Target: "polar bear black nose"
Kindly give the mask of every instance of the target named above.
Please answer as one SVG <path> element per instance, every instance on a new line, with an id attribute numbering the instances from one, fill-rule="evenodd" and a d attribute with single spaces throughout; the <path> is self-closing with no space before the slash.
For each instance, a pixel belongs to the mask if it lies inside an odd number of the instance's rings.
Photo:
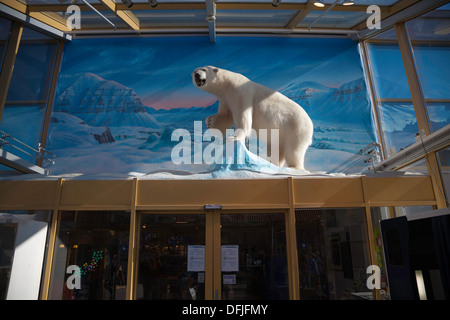
<path id="1" fill-rule="evenodd" d="M 195 79 L 200 79 L 200 74 L 199 73 L 195 73 Z"/>

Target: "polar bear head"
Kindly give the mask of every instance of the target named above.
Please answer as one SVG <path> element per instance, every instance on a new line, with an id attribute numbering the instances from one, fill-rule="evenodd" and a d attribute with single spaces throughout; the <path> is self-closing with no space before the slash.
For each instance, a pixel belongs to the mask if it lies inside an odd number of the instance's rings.
<path id="1" fill-rule="evenodd" d="M 218 74 L 220 69 L 212 66 L 203 66 L 205 67 L 196 68 L 192 74 L 192 78 L 194 85 L 201 89 L 205 91 L 210 91 L 207 89 L 210 89 L 214 87 L 218 84 L 219 80 Z"/>

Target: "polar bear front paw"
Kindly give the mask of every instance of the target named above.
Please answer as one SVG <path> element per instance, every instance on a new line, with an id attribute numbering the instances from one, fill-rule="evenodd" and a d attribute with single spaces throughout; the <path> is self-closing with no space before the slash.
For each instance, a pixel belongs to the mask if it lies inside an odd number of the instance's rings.
<path id="1" fill-rule="evenodd" d="M 207 126 L 207 128 L 211 129 L 212 127 L 213 129 L 213 124 L 212 126 L 213 120 L 213 115 L 209 116 L 208 116 L 205 121 Z"/>

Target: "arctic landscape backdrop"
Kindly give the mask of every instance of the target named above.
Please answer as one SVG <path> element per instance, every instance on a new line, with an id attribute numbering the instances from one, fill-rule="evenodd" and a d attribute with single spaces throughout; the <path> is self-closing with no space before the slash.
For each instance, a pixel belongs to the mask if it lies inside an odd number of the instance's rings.
<path id="1" fill-rule="evenodd" d="M 358 154 L 361 149 L 377 141 L 371 108 L 357 45 L 351 40 L 283 38 L 220 38 L 216 44 L 210 44 L 205 37 L 162 38 L 74 40 L 66 45 L 51 122 L 47 148 L 56 154 L 55 165 L 46 164 L 52 174 L 77 173 L 134 173 L 145 174 L 162 171 L 200 173 L 216 168 L 206 164 L 176 165 L 171 160 L 171 150 L 179 141 L 170 141 L 173 129 L 186 128 L 194 135 L 194 121 L 202 121 L 203 132 L 207 129 L 204 123 L 205 118 L 217 112 L 218 104 L 216 97 L 200 90 L 192 84 L 191 73 L 198 66 L 213 65 L 243 74 L 252 80 L 279 91 L 302 106 L 313 120 L 314 126 L 313 143 L 306 154 L 306 170 L 313 172 L 332 172 L 357 173 L 365 171 L 369 165 L 363 161 L 368 158 Z M 268 172 L 273 168 L 261 162 Z M 254 165 L 251 170 L 259 170 Z"/>

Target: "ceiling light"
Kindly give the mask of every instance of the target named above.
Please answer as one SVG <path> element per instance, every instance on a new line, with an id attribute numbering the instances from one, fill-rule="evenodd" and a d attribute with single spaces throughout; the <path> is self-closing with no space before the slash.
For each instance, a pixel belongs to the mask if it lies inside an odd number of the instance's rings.
<path id="1" fill-rule="evenodd" d="M 345 0 L 343 4 L 343 5 L 347 6 L 354 5 L 354 1 L 349 0 Z"/>
<path id="2" fill-rule="evenodd" d="M 152 8 L 153 6 L 153 8 L 156 7 L 158 5 L 157 0 L 148 0 Z"/>
<path id="3" fill-rule="evenodd" d="M 318 0 L 314 2 L 314 5 L 317 7 L 324 7 L 325 5 L 323 1 L 324 0 Z"/>
<path id="4" fill-rule="evenodd" d="M 274 7 L 278 7 L 279 3 L 280 5 L 281 0 L 273 0 L 272 3 L 272 4 Z"/>
<path id="5" fill-rule="evenodd" d="M 133 2 L 130 0 L 121 0 L 123 4 L 124 4 L 129 8 L 131 8 L 133 6 Z"/>

